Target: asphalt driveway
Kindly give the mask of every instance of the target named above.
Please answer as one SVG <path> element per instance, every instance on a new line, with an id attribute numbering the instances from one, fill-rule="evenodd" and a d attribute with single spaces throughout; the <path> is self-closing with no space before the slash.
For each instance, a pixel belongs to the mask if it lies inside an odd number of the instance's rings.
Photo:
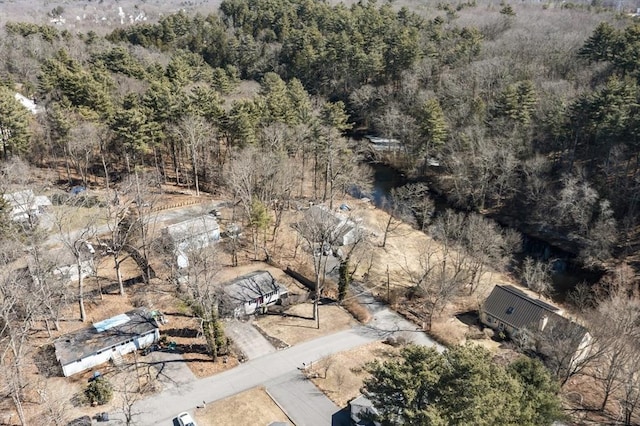
<path id="1" fill-rule="evenodd" d="M 349 418 L 339 418 L 341 409 L 337 406 L 316 387 L 311 380 L 307 379 L 300 371 L 294 371 L 271 381 L 266 384 L 266 390 L 270 395 L 281 407 L 296 426 L 350 426 Z"/>
<path id="2" fill-rule="evenodd" d="M 231 320 L 224 323 L 224 330 L 226 335 L 232 339 L 248 360 L 251 360 L 277 351 L 270 342 L 248 321 Z"/>

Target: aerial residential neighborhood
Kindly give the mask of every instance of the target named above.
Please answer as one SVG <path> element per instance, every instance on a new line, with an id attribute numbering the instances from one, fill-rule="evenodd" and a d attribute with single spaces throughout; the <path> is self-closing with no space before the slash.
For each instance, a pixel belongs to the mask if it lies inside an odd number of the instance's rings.
<path id="1" fill-rule="evenodd" d="M 9 0 L 0 3 L 0 425 L 334 426 L 349 425 L 640 425 L 640 258 L 639 47 L 638 0 L 424 2 L 416 0 L 195 0 L 45 1 Z"/>

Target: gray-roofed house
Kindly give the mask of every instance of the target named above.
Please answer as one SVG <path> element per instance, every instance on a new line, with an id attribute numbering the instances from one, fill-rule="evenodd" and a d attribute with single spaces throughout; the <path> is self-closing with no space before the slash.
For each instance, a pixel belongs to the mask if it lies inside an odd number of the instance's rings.
<path id="1" fill-rule="evenodd" d="M 380 426 L 380 423 L 372 420 L 374 416 L 378 414 L 378 410 L 374 406 L 371 400 L 364 395 L 360 395 L 349 402 L 350 417 L 353 425 L 360 426 Z"/>
<path id="2" fill-rule="evenodd" d="M 65 377 L 84 371 L 142 348 L 148 347 L 159 340 L 159 329 L 155 317 L 143 307 L 98 322 L 89 327 L 61 336 L 54 343 L 56 358 L 60 363 Z"/>
<path id="3" fill-rule="evenodd" d="M 573 346 L 573 357 L 572 362 L 576 362 L 588 355 L 591 340 L 591 336 L 585 328 L 563 316 L 562 310 L 543 301 L 531 297 L 522 291 L 510 285 L 496 285 L 482 306 L 480 313 L 480 319 L 483 324 L 499 332 L 503 332 L 507 337 L 513 337 L 517 332 L 526 330 L 541 336 L 561 333 L 565 336 L 563 340 L 564 344 Z M 550 350 L 543 344 L 538 348 L 543 356 Z M 559 336 L 555 335 L 553 340 L 558 340 Z"/>
<path id="4" fill-rule="evenodd" d="M 167 241 L 175 256 L 177 264 L 179 268 L 184 268 L 188 267 L 188 251 L 206 247 L 220 239 L 220 228 L 215 215 L 208 214 L 193 218 L 169 225 L 162 231 Z"/>
<path id="5" fill-rule="evenodd" d="M 277 282 L 273 276 L 267 271 L 254 271 L 254 272 L 244 275 L 222 285 L 223 291 L 225 296 L 222 303 L 223 307 L 222 311 L 231 314 L 235 317 L 254 314 L 257 310 L 265 309 L 268 306 L 273 305 L 288 295 L 288 289 Z"/>
<path id="6" fill-rule="evenodd" d="M 326 228 L 332 234 L 327 238 L 331 241 L 325 241 L 332 245 L 337 245 L 341 246 L 348 245 L 355 243 L 359 236 L 360 229 L 356 224 L 343 215 L 333 212 L 323 205 L 313 205 L 306 212 L 307 218 L 298 225 L 303 228 L 311 223 L 315 224 L 315 227 L 319 227 L 318 230 L 311 229 L 306 232 L 311 235 L 318 234 L 324 234 L 324 230 L 319 228 Z"/>
<path id="7" fill-rule="evenodd" d="M 47 196 L 36 196 L 31 189 L 11 193 L 3 194 L 3 198 L 9 205 L 11 209 L 9 216 L 12 221 L 17 222 L 28 222 L 32 221 L 39 216 L 44 213 L 46 207 L 53 205 Z"/>
<path id="8" fill-rule="evenodd" d="M 480 313 L 480 319 L 482 323 L 499 332 L 504 332 L 507 336 L 512 336 L 516 331 L 531 327 L 544 328 L 542 324 L 550 315 L 555 314 L 560 315 L 562 310 L 542 301 L 531 298 L 524 292 L 510 285 L 496 285 L 484 303 Z"/>

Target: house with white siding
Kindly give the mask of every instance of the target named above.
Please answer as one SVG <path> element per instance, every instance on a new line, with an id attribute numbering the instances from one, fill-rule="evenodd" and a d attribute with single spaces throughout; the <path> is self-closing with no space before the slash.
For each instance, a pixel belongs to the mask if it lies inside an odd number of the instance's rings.
<path id="1" fill-rule="evenodd" d="M 168 248 L 173 251 L 178 268 L 185 268 L 189 266 L 188 255 L 189 250 L 197 250 L 208 246 L 214 243 L 220 239 L 220 228 L 215 216 L 210 214 L 200 216 L 184 220 L 177 223 L 171 224 L 162 230 Z"/>
<path id="2" fill-rule="evenodd" d="M 154 315 L 144 308 L 139 308 L 95 323 L 91 326 L 60 337 L 54 343 L 56 358 L 62 366 L 63 375 L 67 377 L 85 371 L 121 356 L 152 345 L 159 340 L 159 327 Z"/>
<path id="3" fill-rule="evenodd" d="M 9 213 L 9 218 L 15 222 L 32 222 L 39 216 L 43 214 L 46 208 L 52 205 L 52 204 L 49 198 L 45 196 L 36 196 L 32 190 L 24 190 L 12 193 L 6 193 L 2 195 L 3 199 L 7 202 L 10 208 Z"/>

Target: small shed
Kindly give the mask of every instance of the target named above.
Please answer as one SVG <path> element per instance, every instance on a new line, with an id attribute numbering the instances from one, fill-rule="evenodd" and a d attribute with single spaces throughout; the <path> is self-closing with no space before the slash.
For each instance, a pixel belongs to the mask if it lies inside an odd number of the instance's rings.
<path id="1" fill-rule="evenodd" d="M 85 371 L 126 354 L 151 345 L 159 340 L 159 327 L 153 315 L 144 308 L 139 308 L 95 323 L 91 326 L 60 337 L 54 343 L 56 358 L 60 363 L 65 377 Z"/>
<path id="2" fill-rule="evenodd" d="M 224 294 L 223 305 L 223 311 L 233 314 L 234 317 L 253 314 L 258 310 L 277 303 L 288 295 L 288 289 L 277 282 L 273 276 L 267 271 L 260 270 L 244 275 L 222 285 Z"/>
<path id="3" fill-rule="evenodd" d="M 9 216 L 12 221 L 19 222 L 26 222 L 31 220 L 44 213 L 46 207 L 53 205 L 47 196 L 36 196 L 31 189 L 7 194 L 3 194 L 3 198 L 9 205 L 11 209 Z"/>
<path id="4" fill-rule="evenodd" d="M 206 247 L 214 243 L 220 239 L 220 228 L 215 216 L 211 214 L 207 214 L 169 225 L 162 231 L 165 239 L 169 247 L 173 252 L 175 256 L 176 262 L 179 268 L 185 268 L 189 266 L 188 257 L 188 251 Z"/>

